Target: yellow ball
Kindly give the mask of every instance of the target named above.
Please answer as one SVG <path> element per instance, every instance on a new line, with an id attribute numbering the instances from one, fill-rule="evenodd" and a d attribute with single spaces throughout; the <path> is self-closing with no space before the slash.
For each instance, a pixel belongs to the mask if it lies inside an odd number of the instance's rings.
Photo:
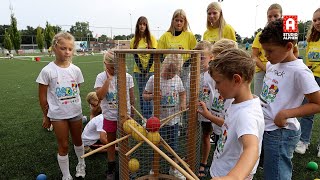
<path id="1" fill-rule="evenodd" d="M 139 126 L 138 125 L 136 121 L 132 119 L 130 119 L 126 120 L 123 124 L 123 128 L 124 130 L 127 134 L 131 134 L 132 133 L 132 129 L 127 125 L 129 124 L 135 127 Z"/>
<path id="2" fill-rule="evenodd" d="M 130 158 L 129 165 L 129 169 L 131 172 L 135 172 L 139 170 L 139 165 L 140 167 L 139 162 L 136 158 L 132 158 L 131 160 Z"/>
<path id="3" fill-rule="evenodd" d="M 156 145 L 157 144 L 160 142 L 160 135 L 158 131 L 154 132 L 148 132 L 147 137 L 147 139 L 151 141 L 152 143 Z"/>
<path id="4" fill-rule="evenodd" d="M 146 130 L 141 126 L 139 125 L 135 128 L 144 136 L 148 135 L 147 134 Z M 143 139 L 136 133 L 134 132 L 136 131 L 132 131 L 132 136 L 135 140 L 139 141 L 143 141 Z"/>

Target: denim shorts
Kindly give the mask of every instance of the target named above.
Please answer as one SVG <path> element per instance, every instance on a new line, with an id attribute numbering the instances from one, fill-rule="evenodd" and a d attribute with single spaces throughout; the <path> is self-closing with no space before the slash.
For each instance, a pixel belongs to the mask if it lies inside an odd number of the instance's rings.
<path id="1" fill-rule="evenodd" d="M 50 119 L 50 121 L 61 121 L 65 120 L 70 121 L 75 121 L 82 120 L 83 115 L 81 114 L 72 118 L 66 119 Z"/>
<path id="2" fill-rule="evenodd" d="M 292 180 L 292 168 L 293 170 L 292 161 L 293 155 L 296 145 L 300 139 L 301 131 L 300 129 L 297 131 L 281 128 L 283 129 L 277 129 L 273 131 L 265 131 L 263 136 L 264 158 L 264 162 L 263 166 L 264 174 L 264 180 Z"/>

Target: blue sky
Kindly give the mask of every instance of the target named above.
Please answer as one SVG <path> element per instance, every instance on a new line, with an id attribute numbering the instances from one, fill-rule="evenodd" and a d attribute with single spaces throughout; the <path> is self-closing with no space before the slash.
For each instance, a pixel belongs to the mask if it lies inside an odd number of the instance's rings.
<path id="1" fill-rule="evenodd" d="M 173 12 L 177 9 L 185 9 L 190 25 L 191 31 L 195 34 L 199 34 L 203 35 L 206 27 L 206 8 L 209 3 L 214 1 L 204 0 L 89 0 L 57 0 L 53 1 L 33 0 L 28 1 L 24 0 L 1 0 L 0 13 L 0 24 L 10 24 L 10 11 L 9 6 L 11 1 L 14 13 L 18 21 L 18 28 L 23 29 L 28 25 L 35 27 L 40 26 L 44 27 L 46 21 L 53 25 L 60 25 L 62 29 L 69 30 L 71 25 L 74 25 L 76 21 L 80 21 L 89 22 L 91 27 L 90 30 L 96 35 L 106 34 L 108 36 L 122 34 L 129 34 L 134 31 L 135 24 L 139 16 L 145 16 L 148 18 L 151 31 L 157 38 L 169 28 Z M 221 4 L 226 21 L 233 26 L 233 27 L 242 37 L 251 36 L 257 28 L 262 27 L 266 24 L 266 12 L 268 7 L 273 3 L 279 3 L 283 8 L 283 15 L 298 15 L 299 20 L 310 20 L 314 11 L 320 6 L 320 0 L 309 0 L 305 1 L 297 0 L 280 0 L 276 1 L 266 0 L 224 0 Z"/>

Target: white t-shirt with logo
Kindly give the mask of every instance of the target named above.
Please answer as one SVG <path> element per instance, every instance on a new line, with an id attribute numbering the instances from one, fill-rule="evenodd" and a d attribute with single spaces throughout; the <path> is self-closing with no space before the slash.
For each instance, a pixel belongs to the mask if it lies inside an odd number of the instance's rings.
<path id="1" fill-rule="evenodd" d="M 75 65 L 70 63 L 70 66 L 66 68 L 62 68 L 58 66 L 53 62 L 51 62 L 43 68 L 40 73 L 36 80 L 37 83 L 45 85 L 48 85 L 47 98 L 49 108 L 47 116 L 52 119 L 67 119 L 75 117 L 82 114 L 81 102 L 79 84 L 84 82 L 83 76 L 81 70 Z"/>
<path id="2" fill-rule="evenodd" d="M 207 107 L 212 114 L 218 117 L 224 118 L 225 111 L 229 108 L 231 104 L 233 100 L 234 99 L 224 99 L 220 94 L 216 88 L 216 83 L 212 78 L 208 72 L 208 71 L 205 72 L 200 74 L 200 79 L 201 77 L 202 82 L 200 86 L 199 100 L 205 102 Z M 213 129 L 215 134 L 220 135 L 221 133 L 221 128 L 217 125 L 213 123 Z M 205 118 L 200 114 L 199 115 L 199 121 L 206 122 L 211 122 L 211 121 Z"/>
<path id="3" fill-rule="evenodd" d="M 305 65 L 301 59 L 298 59 L 293 61 L 284 63 L 280 63 L 272 65 L 269 61 L 267 64 L 266 73 L 264 78 L 262 91 L 260 95 L 261 105 L 263 109 L 265 120 L 265 131 L 272 131 L 280 128 L 274 124 L 274 119 L 278 112 L 285 109 L 290 109 L 300 107 L 305 94 L 309 94 L 320 90 L 319 86 L 316 82 L 312 73 L 309 68 Z M 287 124 L 284 128 L 297 131 L 301 127 L 296 117 L 287 119 Z"/>
<path id="4" fill-rule="evenodd" d="M 102 114 L 99 115 L 91 119 L 87 124 L 84 129 L 82 133 L 82 141 L 84 145 L 84 146 L 88 146 L 92 145 L 97 142 L 100 138 L 100 132 L 105 132 L 105 130 L 103 130 L 103 119 L 104 119 Z"/>
<path id="5" fill-rule="evenodd" d="M 239 103 L 231 105 L 227 110 L 225 116 L 225 121 L 222 127 L 222 134 L 219 139 L 217 145 L 215 152 L 214 151 L 213 161 L 210 168 L 210 173 L 211 177 L 215 177 L 226 176 L 230 171 L 235 166 L 239 159 L 243 151 L 243 144 L 239 140 L 240 137 L 244 135 L 252 135 L 256 136 L 259 140 L 259 153 L 261 150 L 261 148 L 264 130 L 264 118 L 262 109 L 260 105 L 260 101 L 258 97 L 254 97 L 256 98 Z M 257 166 L 259 161 L 258 160 L 250 174 L 255 174 Z"/>
<path id="6" fill-rule="evenodd" d="M 167 80 L 161 77 L 160 78 L 160 83 L 161 99 L 160 104 L 161 108 L 160 119 L 163 119 L 171 115 L 180 111 L 180 104 L 179 93 L 183 92 L 185 91 L 181 78 L 177 75 L 176 75 L 171 79 Z M 152 93 L 154 92 L 154 75 L 149 78 L 149 79 L 146 85 L 145 90 Z M 179 122 L 180 120 L 180 116 L 174 116 L 176 117 L 171 120 L 165 125 L 173 125 Z"/>
<path id="7" fill-rule="evenodd" d="M 114 76 L 109 85 L 109 88 L 107 93 L 103 100 L 102 100 L 100 105 L 102 110 L 103 117 L 108 120 L 113 121 L 118 121 L 118 103 L 117 76 Z M 126 73 L 126 89 L 127 109 L 127 113 L 130 115 L 131 108 L 130 103 L 130 98 L 129 89 L 134 87 L 133 77 L 130 74 Z M 105 71 L 103 71 L 97 75 L 96 81 L 94 87 L 95 88 L 101 88 L 106 80 L 107 80 L 107 75 Z"/>

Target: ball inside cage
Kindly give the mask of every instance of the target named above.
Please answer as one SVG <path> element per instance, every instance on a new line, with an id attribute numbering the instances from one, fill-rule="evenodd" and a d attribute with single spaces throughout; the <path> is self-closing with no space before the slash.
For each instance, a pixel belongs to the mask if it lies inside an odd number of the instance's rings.
<path id="1" fill-rule="evenodd" d="M 118 142 L 119 146 L 119 178 L 124 180 L 129 179 L 177 179 L 177 173 L 189 179 L 198 179 L 196 173 L 200 163 L 200 127 L 197 119 L 198 115 L 197 111 L 200 81 L 200 59 L 201 51 L 189 50 L 173 50 L 138 49 L 134 50 L 115 50 L 114 53 L 116 62 L 118 99 L 118 124 L 117 135 L 118 139 L 127 136 L 124 140 Z M 137 65 L 137 57 L 152 58 L 153 65 L 150 71 L 136 71 Z M 132 76 L 134 83 L 134 94 L 135 100 L 133 105 L 127 104 L 131 97 L 127 97 L 127 75 Z"/>

